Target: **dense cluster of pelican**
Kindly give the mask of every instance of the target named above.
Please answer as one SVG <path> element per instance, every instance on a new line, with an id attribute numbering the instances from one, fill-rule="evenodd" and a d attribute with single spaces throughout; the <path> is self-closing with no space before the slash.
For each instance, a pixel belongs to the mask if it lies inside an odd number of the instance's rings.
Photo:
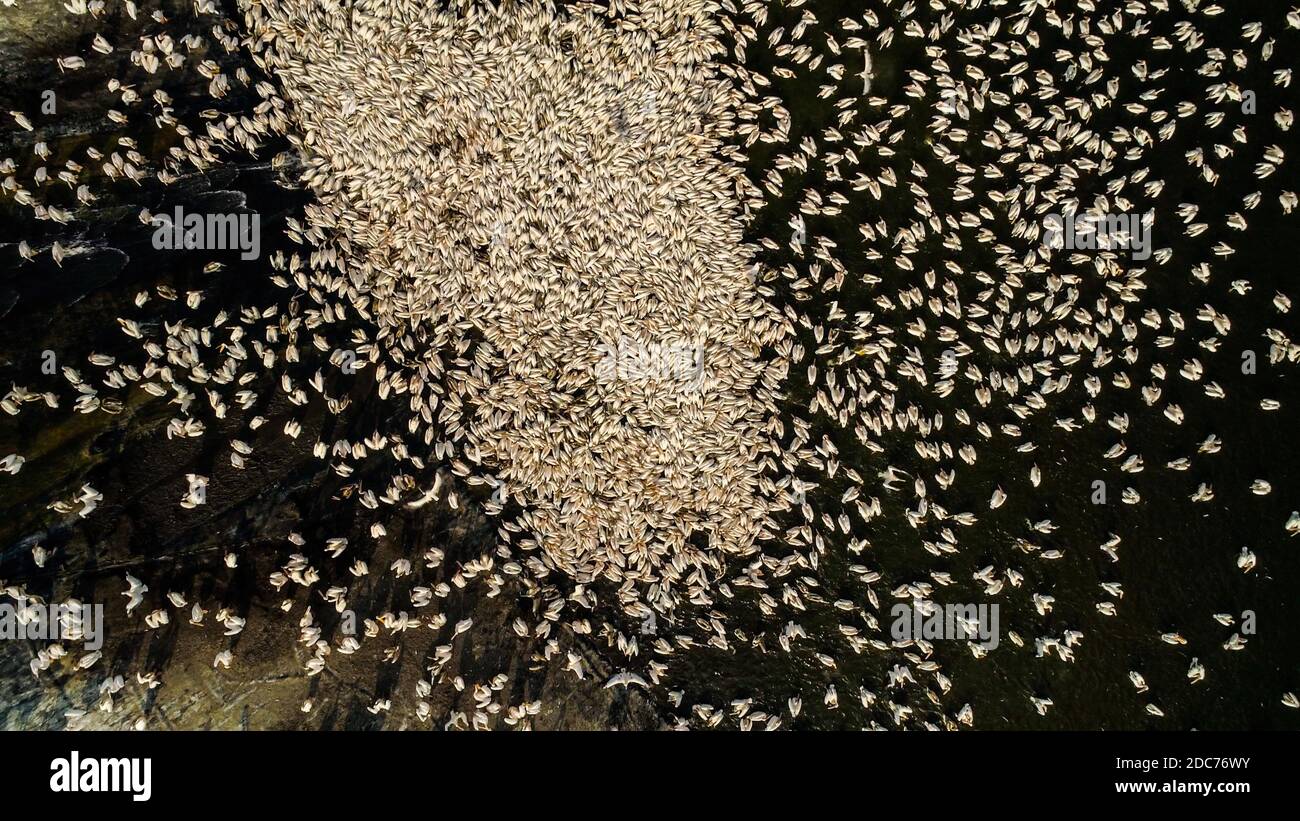
<path id="1" fill-rule="evenodd" d="M 424 4 L 374 4 L 331 10 L 318 4 L 266 2 L 248 7 L 247 30 L 262 43 L 264 66 L 280 79 L 308 150 L 304 179 L 320 197 L 309 226 L 357 251 L 345 256 L 348 271 L 369 297 L 378 331 L 373 358 L 382 390 L 401 395 L 425 421 L 409 446 L 432 445 L 490 482 L 498 505 L 514 499 L 524 511 L 508 528 L 538 542 L 547 563 L 584 585 L 602 579 L 620 586 L 630 614 L 645 617 L 647 604 L 669 612 L 677 595 L 693 596 L 719 565 L 712 553 L 746 555 L 764 521 L 755 455 L 775 404 L 756 354 L 780 335 L 782 323 L 751 288 L 732 180 L 717 157 L 728 93 L 701 61 L 716 27 L 703 3 L 654 5 L 635 30 L 614 29 L 590 10 L 557 16 L 543 5 L 496 11 L 471 7 L 464 15 Z M 701 340 L 699 385 L 688 384 L 662 362 L 684 340 Z M 302 275 L 345 305 L 362 298 L 333 264 Z M 641 369 L 601 367 L 611 347 L 645 351 Z M 698 531 L 708 533 L 709 551 L 700 551 L 687 541 Z"/>
<path id="2" fill-rule="evenodd" d="M 126 49 L 137 77 L 112 82 L 112 122 L 146 110 L 153 126 L 180 138 L 165 157 L 145 157 L 133 139 L 18 182 L 16 160 L 0 164 L 4 195 L 57 223 L 76 215 L 42 201 L 42 188 L 61 179 L 88 205 L 96 188 L 152 175 L 164 183 L 287 134 L 314 199 L 268 264 L 286 296 L 281 305 L 208 305 L 201 293 L 143 292 L 119 325 L 139 346 L 133 357 L 96 353 L 40 391 L 15 386 L 2 402 L 10 415 L 40 405 L 114 414 L 135 389 L 174 403 L 169 435 L 201 438 L 214 417 L 247 420 L 228 457 L 237 469 L 257 461 L 258 391 L 346 416 L 360 380 L 403 414 L 359 441 L 314 441 L 313 452 L 346 479 L 370 459 L 388 464 L 380 484 L 354 481 L 347 498 L 372 512 L 362 539 L 385 540 L 384 513 L 474 497 L 498 522 L 498 549 L 456 570 L 457 586 L 514 584 L 541 603 L 539 622 L 513 625 L 581 679 L 588 665 L 556 635 L 599 635 L 619 669 L 607 685 L 655 689 L 669 724 L 774 729 L 799 719 L 806 699 L 831 712 L 852 692 L 864 727 L 974 725 L 974 707 L 945 700 L 954 683 L 926 638 L 890 639 L 886 597 L 931 608 L 944 599 L 1019 602 L 1036 621 L 1003 617 L 1008 642 L 963 643 L 973 657 L 1022 651 L 1068 664 L 1087 650 L 1084 616 L 1122 617 L 1125 587 L 1104 569 L 1120 560 L 1121 535 L 1088 546 L 1069 544 L 1051 518 L 1011 518 L 1039 493 L 1088 497 L 1093 478 L 1054 476 L 1035 439 L 1100 429 L 1108 444 L 1098 458 L 1126 477 L 1113 500 L 1140 505 L 1144 469 L 1180 488 L 1231 434 L 1186 437 L 1182 456 L 1153 465 L 1128 435 L 1138 414 L 1156 415 L 1181 438 L 1194 400 L 1229 401 L 1243 345 L 1266 351 L 1258 367 L 1285 368 L 1300 360 L 1286 292 L 1267 294 L 1249 309 L 1266 318 L 1261 339 L 1232 342 L 1231 300 L 1256 299 L 1248 279 L 1223 280 L 1258 208 L 1290 215 L 1299 202 L 1285 161 L 1294 117 L 1288 94 L 1300 9 L 1232 10 L 1196 0 L 1040 1 L 882 0 L 835 20 L 812 2 L 669 0 L 600 3 L 239 0 L 243 21 L 173 38 L 162 14 L 122 3 L 153 32 L 127 44 L 97 36 L 86 53 L 58 61 L 66 72 Z M 316 563 L 338 561 L 367 576 L 354 533 L 319 544 L 293 541 L 291 558 L 270 579 L 297 617 L 313 675 L 363 641 L 396 641 L 417 622 L 438 632 L 435 662 L 408 704 L 424 720 L 431 689 L 455 685 L 442 670 L 471 624 L 439 618 L 436 592 L 409 560 L 388 569 L 410 596 L 409 610 L 369 615 L 364 636 L 324 637 L 312 608 L 348 609 L 347 588 L 316 589 L 306 605 L 289 591 L 317 586 Z M 798 657 L 817 689 L 772 704 L 673 689 L 675 663 L 697 653 Z M 218 102 L 236 85 L 254 90 L 258 105 L 182 123 L 151 75 L 198 70 Z M 1044 239 L 1052 218 L 1080 226 L 1147 212 L 1151 253 L 1135 258 L 1119 243 L 1067 248 Z M 506 688 L 486 681 L 448 727 L 525 726 L 541 704 L 493 704 Z M 179 608 L 203 625 L 201 604 L 128 575 L 128 606 L 156 630 Z M 1224 644 L 1189 648 L 1188 684 L 1213 677 L 1214 654 L 1248 647 L 1233 615 L 1217 613 Z M 1096 601 L 1059 603 L 1043 568 L 1073 561 L 1097 578 Z M 1187 315 L 1149 296 L 1162 277 L 1202 290 L 1204 306 Z M 149 323 L 155 300 L 187 304 L 193 321 Z M 56 511 L 89 515 L 104 493 L 88 486 Z M 1140 670 L 1128 673 L 1149 717 L 1165 715 Z M 203 505 L 210 479 L 191 473 L 178 504 Z M 20 255 L 66 257 L 76 245 L 21 243 Z M 1257 572 L 1263 545 L 1225 556 L 1242 573 Z M 960 576 L 956 557 L 973 542 L 991 559 Z M 907 576 L 887 572 L 877 552 L 911 555 Z M 1189 644 L 1173 625 L 1149 638 L 1153 649 Z M 1280 542 L 1300 532 L 1300 512 L 1271 526 Z M 233 637 L 248 616 L 221 608 L 216 621 Z M 1024 702 L 1042 716 L 1055 705 L 1048 692 L 1026 692 Z M 102 1 L 69 0 L 70 13 L 101 18 Z M 1197 478 L 1187 503 L 1212 502 L 1216 489 Z M 1281 401 L 1264 396 L 1241 411 L 1277 412 Z M 305 420 L 291 415 L 275 424 L 296 439 Z M 1248 180 L 1241 198 L 1223 196 L 1226 180 Z M 432 544 L 423 568 L 439 574 L 440 553 Z M 1258 477 L 1250 494 L 1286 492 Z M 12 453 L 0 466 L 16 475 L 25 457 Z M 42 676 L 61 657 L 45 655 L 32 666 Z M 215 21 L 215 8 L 199 0 L 195 17 Z"/>

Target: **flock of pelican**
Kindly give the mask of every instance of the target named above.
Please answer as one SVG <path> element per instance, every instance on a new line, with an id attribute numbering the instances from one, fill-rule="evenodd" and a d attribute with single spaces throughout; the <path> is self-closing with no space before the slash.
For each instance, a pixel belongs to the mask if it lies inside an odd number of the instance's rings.
<path id="1" fill-rule="evenodd" d="M 951 703 L 950 652 L 922 637 L 890 638 L 888 602 L 1019 602 L 1033 618 L 1002 619 L 1008 641 L 957 645 L 974 660 L 1011 652 L 1066 665 L 1106 641 L 1084 618 L 1123 619 L 1122 535 L 1077 545 L 1050 519 L 1009 518 L 1040 495 L 1097 493 L 1091 478 L 1055 475 L 1037 440 L 1100 431 L 1118 505 L 1176 487 L 1190 505 L 1213 504 L 1216 488 L 1195 476 L 1233 434 L 1188 435 L 1196 402 L 1232 402 L 1243 347 L 1260 348 L 1259 369 L 1287 369 L 1300 360 L 1286 292 L 1261 294 L 1232 267 L 1256 211 L 1292 214 L 1290 58 L 1300 37 L 1300 9 L 1230 9 L 1200 1 L 882 0 L 832 14 L 812 0 L 427 3 L 414 0 L 239 0 L 240 21 L 199 0 L 182 35 L 160 10 L 122 0 L 144 34 L 115 42 L 107 31 L 56 63 L 66 73 L 127 53 L 131 75 L 108 83 L 105 117 L 124 128 L 113 152 L 88 148 L 74 158 L 44 141 L 0 165 L 0 195 L 54 223 L 72 223 L 100 189 L 153 177 L 163 185 L 286 138 L 313 198 L 265 267 L 285 296 L 276 305 L 224 305 L 159 284 L 116 321 L 131 341 L 126 353 L 101 353 L 3 396 L 5 413 L 117 413 L 137 390 L 170 404 L 169 437 L 206 437 L 215 419 L 243 420 L 227 456 L 236 470 L 255 464 L 268 436 L 301 437 L 311 407 L 345 418 L 367 392 L 392 409 L 363 438 L 308 443 L 347 484 L 362 527 L 315 545 L 295 533 L 272 578 L 317 674 L 367 641 L 399 643 L 414 626 L 435 631 L 433 662 L 415 690 L 371 707 L 430 719 L 429 693 L 446 686 L 474 696 L 446 727 L 526 726 L 546 705 L 510 702 L 505 681 L 467 682 L 443 670 L 474 625 L 438 613 L 450 587 L 515 590 L 537 602 L 536 618 L 513 623 L 518 638 L 581 679 L 590 671 L 573 638 L 596 640 L 618 670 L 606 685 L 650 690 L 670 727 L 798 725 L 805 700 L 871 728 L 979 726 L 971 702 Z M 497 548 L 452 570 L 437 549 L 371 569 L 366 546 L 389 538 L 383 521 L 429 505 L 473 501 L 497 521 Z M 675 676 L 700 655 L 797 658 L 786 698 L 709 693 Z M 203 626 L 209 610 L 226 636 L 238 636 L 250 615 L 127 575 L 126 605 L 152 630 Z M 351 610 L 347 586 L 320 587 L 323 564 L 336 563 L 358 578 L 385 571 L 409 600 L 366 615 L 363 635 L 329 634 L 319 613 Z M 1136 259 L 1117 244 L 1065 249 L 1044 240 L 1051 218 L 1103 225 L 1108 215 L 1150 213 L 1151 254 Z M 1189 646 L 1188 687 L 1213 678 L 1216 656 L 1250 647 L 1236 614 L 1216 613 L 1222 646 Z M 69 666 L 110 676 L 103 700 L 129 685 L 98 656 L 51 646 L 31 661 L 38 677 Z M 170 72 L 199 72 L 212 99 L 193 122 L 157 81 Z M 1131 432 L 1150 415 L 1184 441 L 1182 455 L 1156 464 Z M 1093 601 L 1057 602 L 1051 568 L 1072 563 L 1097 579 Z M 60 516 L 89 516 L 110 489 L 87 486 L 51 505 Z M 1155 296 L 1171 278 L 1200 293 L 1194 314 L 1167 307 Z M 1233 547 L 1222 561 L 1249 575 L 1273 546 Z M 196 471 L 176 493 L 182 508 L 204 505 L 211 478 Z M 1230 309 L 1265 317 L 1260 339 L 1234 338 Z M 1151 651 L 1182 652 L 1188 641 L 1175 624 L 1150 636 Z M 101 21 L 118 0 L 68 0 L 70 14 Z M 1140 670 L 1127 677 L 1152 720 L 1165 713 Z M 171 140 L 162 156 L 147 156 L 130 129 L 155 129 Z M 77 254 L 72 242 L 18 246 L 19 258 Z M 1278 397 L 1238 402 L 1240 414 L 1287 412 Z M 1269 525 L 1279 545 L 1300 532 L 1300 512 Z M 1054 706 L 1050 691 L 1026 688 L 1024 702 L 1042 716 Z M 261 416 L 266 392 L 287 400 L 287 416 Z M 1289 492 L 1260 476 L 1248 486 L 1254 497 Z M 166 671 L 138 671 L 139 687 L 165 685 Z M 880 552 L 910 555 L 911 570 L 890 569 Z M 56 206 L 46 192 L 66 185 L 78 204 Z M 18 136 L 33 129 L 32 114 L 11 111 Z M 161 302 L 184 317 L 158 323 L 150 312 Z M 35 602 L 20 582 L 5 582 L 11 599 Z M 231 106 L 237 88 L 258 100 L 246 110 Z M 18 475 L 25 456 L 12 453 L 0 468 Z M 960 575 L 962 550 L 986 557 Z M 236 644 L 212 665 L 239 665 Z"/>

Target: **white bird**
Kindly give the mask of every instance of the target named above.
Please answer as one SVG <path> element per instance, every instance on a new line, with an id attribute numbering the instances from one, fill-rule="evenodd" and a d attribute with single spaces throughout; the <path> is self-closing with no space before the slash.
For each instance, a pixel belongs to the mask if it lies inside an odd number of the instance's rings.
<path id="1" fill-rule="evenodd" d="M 626 687 L 634 685 L 647 689 L 649 686 L 645 680 L 637 674 L 625 671 L 613 675 L 604 686 L 605 690 L 615 686 L 621 686 Z"/>
<path id="2" fill-rule="evenodd" d="M 129 588 L 121 594 L 129 599 L 126 606 L 126 611 L 128 614 L 134 609 L 142 603 L 144 594 L 149 590 L 148 586 L 139 579 L 134 577 L 128 573 L 125 578 Z"/>

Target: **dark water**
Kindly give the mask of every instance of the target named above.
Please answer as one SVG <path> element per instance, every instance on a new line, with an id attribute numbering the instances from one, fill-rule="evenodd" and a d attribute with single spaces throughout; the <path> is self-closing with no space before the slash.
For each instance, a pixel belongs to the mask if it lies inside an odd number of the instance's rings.
<path id="1" fill-rule="evenodd" d="M 1154 247 L 1174 249 L 1172 261 L 1147 273 L 1144 303 L 1127 307 L 1133 320 L 1148 306 L 1181 312 L 1189 327 L 1171 348 L 1143 347 L 1128 392 L 1107 388 L 1094 403 L 1098 422 L 1070 434 L 1054 427 L 1050 411 L 1020 422 L 1009 410 L 989 424 L 1018 423 L 1037 451 L 1017 454 L 1006 440 L 980 447 L 976 466 L 958 465 L 958 482 L 944 498 L 948 510 L 974 510 L 979 526 L 960 529 L 961 552 L 936 560 L 924 553 L 897 503 L 869 525 L 870 557 L 847 560 L 843 551 L 829 550 L 821 567 L 825 598 L 862 601 L 861 588 L 846 571 L 852 561 L 883 572 L 882 590 L 939 569 L 959 582 L 936 596 L 937 601 L 987 601 L 970 574 L 987 565 L 1018 567 L 1027 576 L 1023 589 L 1000 594 L 1002 647 L 980 661 L 958 645 L 938 641 L 935 654 L 955 685 L 944 701 L 949 711 L 970 702 L 979 728 L 1296 728 L 1297 714 L 1279 703 L 1300 677 L 1300 631 L 1296 618 L 1300 556 L 1281 526 L 1296 506 L 1296 378 L 1285 364 L 1245 375 L 1238 366 L 1246 349 L 1266 361 L 1265 327 L 1294 327 L 1269 304 L 1274 292 L 1293 293 L 1296 227 L 1269 198 L 1248 216 L 1250 231 L 1245 237 L 1218 224 L 1195 241 L 1183 238 L 1172 204 L 1202 202 L 1202 220 L 1217 212 L 1202 186 L 1192 185 L 1183 151 L 1203 143 L 1199 115 L 1181 122 L 1174 140 L 1146 153 L 1150 177 L 1167 181 L 1154 230 Z M 842 675 L 777 654 L 756 655 L 744 664 L 711 649 L 701 652 L 686 679 L 700 696 L 753 697 L 770 707 L 801 690 L 805 716 L 795 726 L 845 727 L 869 718 L 845 697 L 845 682 L 878 680 L 879 660 L 845 657 L 830 614 L 801 620 L 824 651 L 840 661 Z M 892 231 L 912 217 L 909 201 L 886 190 L 881 202 L 853 194 L 842 218 L 809 218 L 809 234 L 830 237 L 849 270 L 871 270 L 886 279 L 875 291 L 892 292 L 885 266 L 859 257 L 858 222 L 884 216 Z M 768 72 L 767 30 L 796 24 L 802 11 L 777 12 L 749 50 L 749 65 L 767 74 L 793 116 L 789 146 L 836 123 L 834 103 L 816 98 L 817 84 L 783 80 Z M 1129 49 L 1109 49 L 1111 70 L 1125 77 L 1136 59 L 1171 67 L 1162 101 L 1202 100 L 1208 81 L 1192 71 L 1198 63 L 1174 51 L 1154 54 L 1137 42 Z M 1259 187 L 1250 172 L 1262 145 L 1276 144 L 1293 156 L 1298 143 L 1261 113 L 1249 124 L 1252 161 L 1239 156 L 1222 172 L 1212 200 L 1235 201 Z M 920 106 L 900 93 L 909 68 L 929 69 L 920 46 L 900 36 L 885 54 L 874 48 L 873 95 Z M 804 176 L 785 171 L 785 197 L 770 202 L 749 234 L 785 243 L 791 234 L 787 222 L 805 186 L 828 190 L 815 170 Z M 885 438 L 886 453 L 874 455 L 828 427 L 844 461 L 869 478 L 888 464 L 923 471 L 906 437 Z M 901 157 L 899 179 L 914 156 L 930 171 L 927 191 L 942 191 L 947 183 L 925 159 L 928 117 L 909 115 L 905 138 L 892 145 Z M 1013 538 L 1028 536 L 1027 523 L 1047 518 L 1061 529 L 1035 542 L 1065 551 L 1062 561 L 1014 560 Z M 1101 454 L 1121 437 L 1103 423 L 1115 413 L 1129 413 L 1128 453 L 1141 452 L 1147 469 L 1126 475 Z M 1067 628 L 1086 633 L 1074 663 L 1034 658 L 1033 636 L 1059 635 Z M 1227 652 L 1219 646 L 1234 631 L 1210 619 L 1213 613 L 1241 614 L 1255 612 L 1259 629 L 1244 652 Z M 1232 330 L 1213 355 L 1194 344 L 1214 332 L 1194 315 L 1207 302 L 1231 316 Z M 1264 113 L 1297 100 L 1253 64 L 1251 77 Z M 1153 360 L 1166 364 L 1165 394 L 1156 408 L 1147 408 L 1137 393 Z M 1194 281 L 1188 270 L 1220 238 L 1238 249 L 1227 261 L 1215 259 L 1209 284 Z M 976 112 L 962 159 L 977 168 L 998 155 L 979 145 L 980 129 L 992 125 Z M 1229 13 L 1202 28 L 1212 42 L 1240 44 L 1238 15 Z M 966 234 L 964 269 L 998 272 L 993 255 Z M 1097 585 L 1114 581 L 1125 589 L 1117 617 L 1103 617 L 1092 604 L 1107 599 Z M 837 295 L 843 311 L 870 310 L 872 292 L 851 284 Z M 856 14 L 856 4 L 809 3 L 822 22 Z M 1201 384 L 1176 376 L 1182 362 L 1195 356 L 1208 367 Z M 1063 403 L 1079 423 L 1083 373 L 1078 373 Z M 841 709 L 832 713 L 811 697 L 835 680 Z M 1055 596 L 1055 610 L 1041 619 L 1028 600 L 1030 590 Z M 751 180 L 762 182 L 774 152 L 751 151 Z M 1257 571 L 1245 576 L 1234 564 L 1242 545 L 1260 557 Z M 1195 457 L 1195 446 L 1213 432 L 1225 443 L 1217 455 Z M 1123 535 L 1119 563 L 1112 563 L 1098 548 L 1113 533 Z M 1158 412 L 1167 401 L 1181 404 L 1187 420 L 1176 428 Z M 914 396 L 922 409 L 952 411 L 960 390 L 947 400 Z M 1208 668 L 1207 680 L 1191 686 L 1184 675 L 1194 655 Z M 1188 499 L 1201 481 L 1214 486 L 1213 502 L 1193 505 Z M 1004 507 L 989 512 L 986 499 L 995 484 L 1011 495 Z M 1279 36 L 1280 64 L 1295 40 L 1272 23 L 1266 36 Z M 1044 718 L 1033 710 L 1028 696 L 1051 696 L 1055 705 Z M 1107 110 L 1094 115 L 1093 129 L 1106 134 L 1118 120 Z M 1129 670 L 1141 670 L 1151 691 L 1139 696 L 1126 677 Z M 1082 306 L 1090 307 L 1101 289 L 1084 273 Z M 1193 469 L 1178 474 L 1162 466 L 1180 455 L 1192 457 Z M 1162 632 L 1180 630 L 1189 645 L 1174 648 L 1158 640 Z M 1200 386 L 1212 379 L 1223 385 L 1227 399 L 1208 399 Z M 1140 506 L 1122 505 L 1119 490 L 1130 485 L 1142 494 Z M 1095 480 L 1107 482 L 1108 505 L 1090 503 Z M 1260 498 L 1247 490 L 1256 477 L 1271 482 L 1273 493 Z M 1247 278 L 1254 288 L 1245 296 L 1228 295 L 1227 285 Z M 979 437 L 955 425 L 950 414 L 938 441 L 950 435 Z M 1034 490 L 1027 476 L 1033 462 L 1044 472 L 1042 485 Z M 1283 409 L 1266 414 L 1257 407 L 1261 398 L 1278 399 Z M 834 503 L 847 485 L 832 483 L 820 500 Z M 797 260 L 782 252 L 766 257 L 773 268 Z M 861 58 L 840 56 L 852 76 L 861 71 Z M 924 251 L 914 258 L 918 274 L 935 263 Z M 793 306 L 813 318 L 823 300 Z M 795 388 L 792 405 L 807 407 L 808 391 Z M 1029 646 L 1018 650 L 1005 637 L 1016 630 Z M 1051 60 L 1031 59 L 1031 69 L 1055 70 Z M 1148 700 L 1165 711 L 1162 719 L 1144 713 Z M 945 57 L 957 70 L 964 60 L 950 50 Z M 805 330 L 800 339 L 811 350 L 818 344 Z M 794 367 L 796 384 L 806 387 L 800 367 Z M 930 362 L 943 346 L 930 342 Z M 1226 124 L 1213 142 L 1228 140 Z M 926 28 L 934 18 L 917 10 Z M 987 23 L 992 12 L 970 16 Z M 1039 56 L 1055 46 L 1045 39 Z"/>

